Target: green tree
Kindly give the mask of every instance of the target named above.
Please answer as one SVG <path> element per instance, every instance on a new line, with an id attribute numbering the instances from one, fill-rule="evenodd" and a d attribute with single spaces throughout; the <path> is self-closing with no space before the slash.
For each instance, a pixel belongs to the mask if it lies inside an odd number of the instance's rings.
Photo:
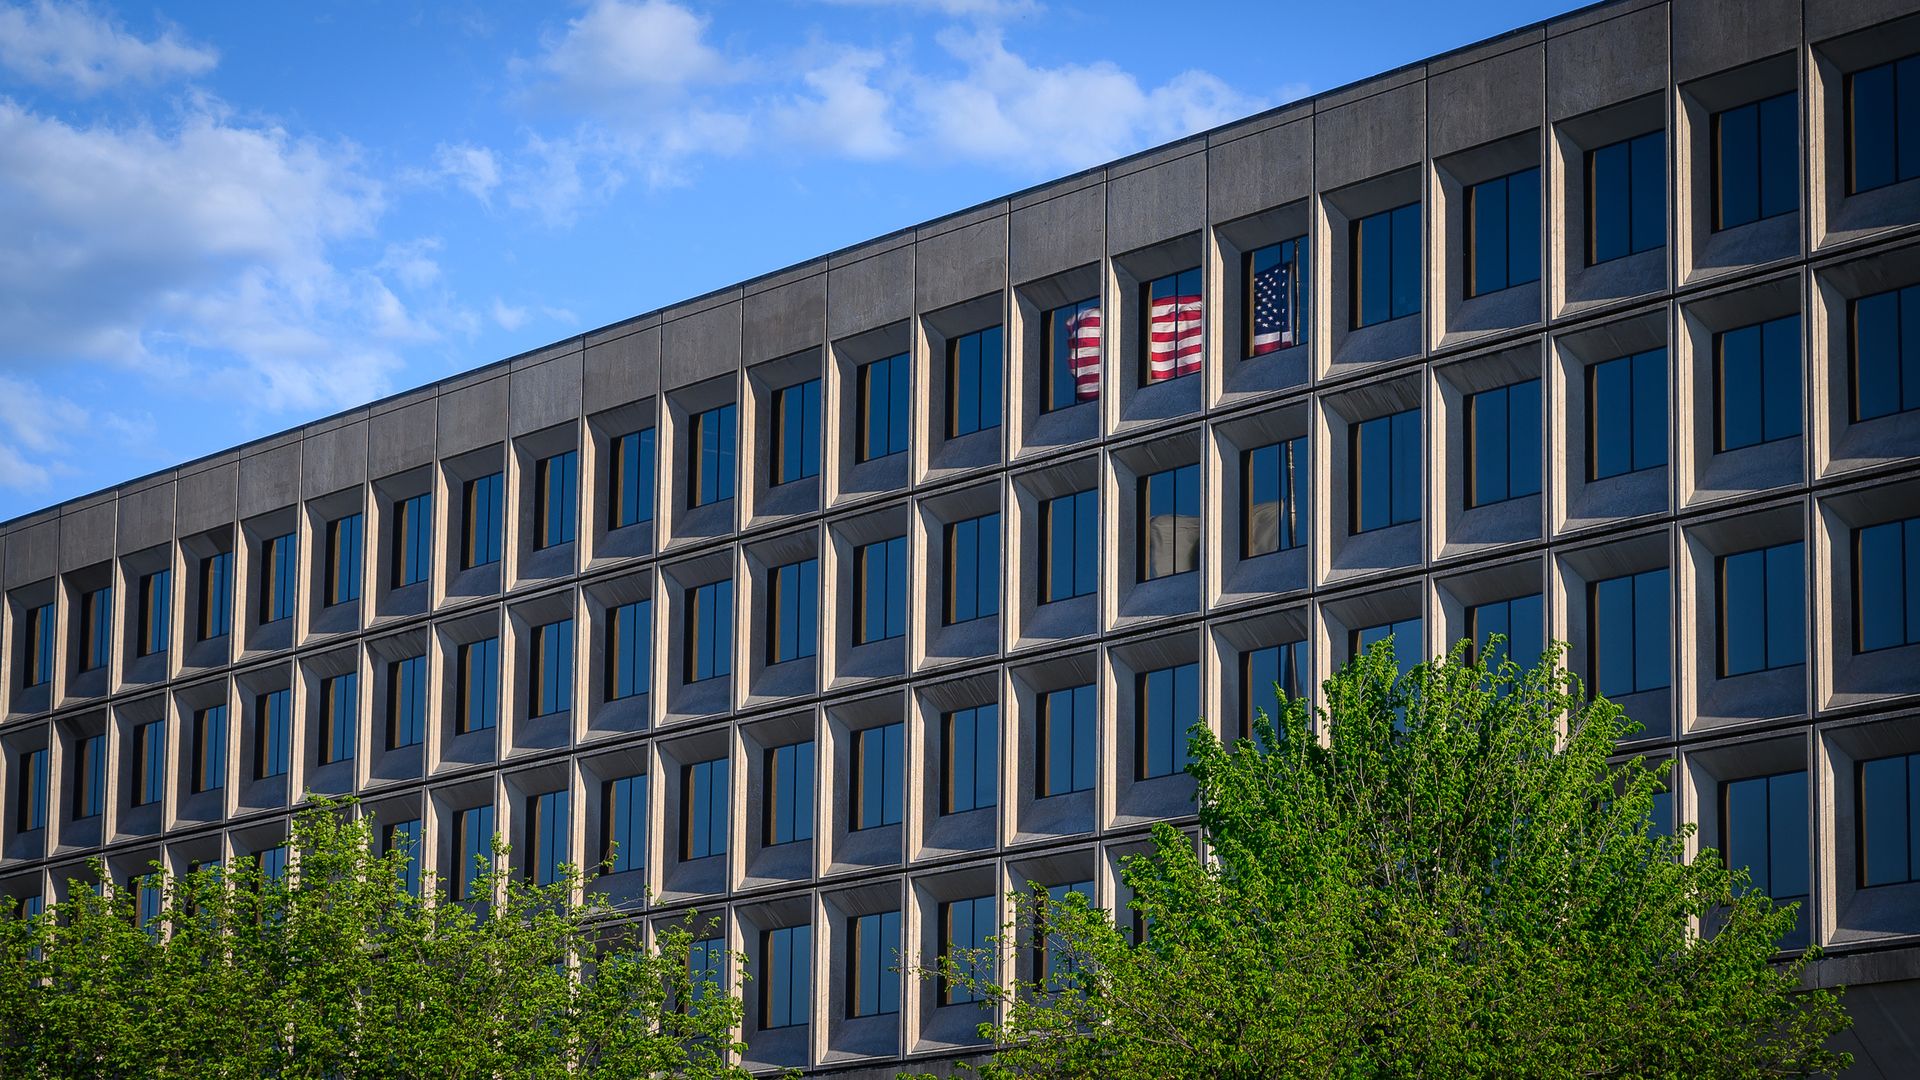
<path id="1" fill-rule="evenodd" d="M 1015 896 L 1015 916 L 992 949 L 948 957 L 944 974 L 1000 1004 L 999 1020 L 981 1026 L 996 1051 L 982 1069 L 990 1077 L 1549 1076 L 1769 1076 L 1831 1073 L 1849 1062 L 1827 1044 L 1849 1022 L 1833 993 L 1799 991 L 1808 953 L 1779 964 L 1775 945 L 1795 923 L 1794 906 L 1777 907 L 1709 850 L 1685 859 L 1683 839 L 1650 832 L 1651 810 L 1667 766 L 1609 762 L 1630 724 L 1615 704 L 1587 698 L 1552 650 L 1532 672 L 1471 662 L 1463 644 L 1451 657 L 1400 676 L 1388 645 L 1358 658 L 1328 682 L 1323 713 L 1282 698 L 1275 721 L 1260 718 L 1255 739 L 1223 745 L 1197 725 L 1190 743 L 1202 842 L 1166 824 L 1155 827 L 1151 850 L 1123 861 L 1121 875 L 1148 930 L 1142 943 L 1080 897 Z M 1056 960 L 1043 987 L 1024 960 L 1038 934 Z M 1021 977 L 992 979 L 997 952 Z"/>
<path id="2" fill-rule="evenodd" d="M 161 915 L 142 926 L 129 889 L 101 893 L 76 881 L 68 899 L 31 920 L 0 911 L 0 1076 L 31 1078 L 737 1077 L 741 1002 L 710 984 L 695 985 L 689 947 L 702 926 L 694 919 L 657 929 L 651 945 L 595 890 L 576 900 L 579 874 L 543 888 L 511 877 L 498 848 L 476 892 L 495 901 L 475 906 L 409 892 L 404 851 L 374 855 L 372 821 L 325 802 L 296 816 L 292 829 L 290 873 L 272 876 L 251 859 L 152 882 L 164 892 Z"/>

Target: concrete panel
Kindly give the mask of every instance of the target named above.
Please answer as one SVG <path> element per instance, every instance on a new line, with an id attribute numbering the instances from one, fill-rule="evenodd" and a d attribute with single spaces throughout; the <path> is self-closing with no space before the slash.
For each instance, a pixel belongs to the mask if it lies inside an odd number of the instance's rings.
<path id="1" fill-rule="evenodd" d="M 914 260 L 916 307 L 922 311 L 938 309 L 978 296 L 1001 291 L 1006 285 L 1008 224 L 1006 215 L 1000 214 L 966 226 L 922 239 L 916 245 Z"/>
<path id="2" fill-rule="evenodd" d="M 175 506 L 175 528 L 179 536 L 189 536 L 231 524 L 237 520 L 238 460 L 228 460 L 211 464 L 197 471 L 182 471 L 179 477 Z"/>
<path id="3" fill-rule="evenodd" d="M 568 347 L 550 358 L 522 367 L 516 363 L 509 379 L 509 420 L 511 433 L 516 436 L 573 420 L 581 415 L 584 370 L 580 339 L 575 339 Z"/>
<path id="4" fill-rule="evenodd" d="M 1438 157 L 1540 126 L 1544 116 L 1544 69 L 1546 49 L 1537 42 L 1433 75 L 1428 82 L 1428 102 L 1430 109 L 1430 155 Z"/>
<path id="5" fill-rule="evenodd" d="M 1547 48 L 1547 87 L 1550 118 L 1556 122 L 1665 88 L 1669 71 L 1667 11 L 1665 5 L 1656 5 L 1587 26 L 1551 39 Z"/>
<path id="6" fill-rule="evenodd" d="M 1198 141 L 1188 144 L 1194 152 L 1108 181 L 1107 217 L 1107 246 L 1110 253 L 1120 253 L 1199 230 L 1205 221 L 1206 157 Z"/>
<path id="7" fill-rule="evenodd" d="M 740 361 L 741 309 L 737 291 L 731 291 L 729 296 L 682 317 L 672 319 L 663 325 L 661 390 L 670 390 L 738 370 Z"/>
<path id="8" fill-rule="evenodd" d="M 368 425 L 364 420 L 308 436 L 301 454 L 302 490 L 310 495 L 320 495 L 364 483 L 367 478 L 368 448 Z"/>
<path id="9" fill-rule="evenodd" d="M 745 361 L 749 365 L 781 357 L 821 344 L 826 331 L 826 298 L 827 280 L 823 262 L 814 262 L 806 273 L 745 297 L 742 306 L 742 350 Z"/>
<path id="10" fill-rule="evenodd" d="M 1902 16 L 1909 15 L 1920 9 L 1912 0 L 1815 0 L 1805 5 L 1805 37 L 1808 42 L 1817 44 L 1828 38 Z"/>
<path id="11" fill-rule="evenodd" d="M 828 337 L 834 339 L 885 326 L 911 317 L 914 302 L 913 251 L 912 246 L 901 246 L 849 263 L 838 265 L 829 271 L 827 286 Z"/>
<path id="12" fill-rule="evenodd" d="M 368 470 L 371 477 L 377 479 L 429 463 L 434 459 L 437 446 L 437 425 L 439 406 L 437 397 L 429 394 L 373 416 L 368 423 Z"/>
<path id="13" fill-rule="evenodd" d="M 1313 181 L 1314 127 L 1309 116 L 1224 142 L 1217 142 L 1208 150 L 1208 213 L 1215 222 L 1232 220 L 1304 198 L 1311 193 Z"/>
<path id="14" fill-rule="evenodd" d="M 1105 188 L 1101 185 L 1086 188 L 1040 202 L 1018 207 L 1010 215 L 1008 253 L 1011 280 L 1018 284 L 1098 261 L 1104 252 Z"/>
<path id="15" fill-rule="evenodd" d="M 1315 115 L 1316 184 L 1321 191 L 1332 190 L 1419 162 L 1424 154 L 1426 127 L 1426 89 L 1423 81 L 1364 98 Z"/>
<path id="16" fill-rule="evenodd" d="M 658 325 L 650 325 L 624 335 L 589 342 L 583 357 L 583 384 L 585 401 L 595 410 L 643 399 L 657 392 L 659 384 L 662 334 Z"/>
<path id="17" fill-rule="evenodd" d="M 67 571 L 88 566 L 111 559 L 115 553 L 117 500 L 111 495 L 94 498 L 79 505 L 69 504 L 63 511 L 60 523 L 61 571 Z"/>
<path id="18" fill-rule="evenodd" d="M 443 391 L 438 400 L 437 430 L 438 434 L 438 456 L 445 457 L 501 441 L 506 432 L 510 382 L 502 372 L 479 381 Z"/>
<path id="19" fill-rule="evenodd" d="M 287 506 L 299 501 L 301 475 L 300 464 L 302 445 L 298 437 L 289 437 L 286 443 L 248 454 L 241 458 L 237 504 L 241 519 Z"/>
<path id="20" fill-rule="evenodd" d="M 1683 82 L 1798 48 L 1801 37 L 1801 0 L 1743 0 L 1734 16 L 1724 0 L 1674 0 L 1672 5 L 1673 65 L 1675 82 Z"/>
<path id="21" fill-rule="evenodd" d="M 23 526 L 17 524 L 6 537 L 5 580 L 9 589 L 43 580 L 53 576 L 58 570 L 61 526 L 58 517 L 49 516 L 46 520 Z"/>
<path id="22" fill-rule="evenodd" d="M 116 524 L 118 553 L 125 554 L 141 550 L 171 540 L 174 536 L 176 482 L 170 478 L 131 490 L 123 490 L 120 496 Z"/>

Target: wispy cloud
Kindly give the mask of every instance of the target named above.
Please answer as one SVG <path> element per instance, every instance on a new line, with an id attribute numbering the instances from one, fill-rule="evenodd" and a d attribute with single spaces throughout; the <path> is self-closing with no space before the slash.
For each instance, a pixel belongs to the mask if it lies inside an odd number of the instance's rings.
<path id="1" fill-rule="evenodd" d="M 58 3 L 40 0 L 32 5 L 0 4 L 0 66 L 31 84 L 87 96 L 124 84 L 148 85 L 206 73 L 215 67 L 219 56 L 212 47 L 184 40 L 173 27 L 166 27 L 158 38 L 143 41 L 84 3 Z"/>

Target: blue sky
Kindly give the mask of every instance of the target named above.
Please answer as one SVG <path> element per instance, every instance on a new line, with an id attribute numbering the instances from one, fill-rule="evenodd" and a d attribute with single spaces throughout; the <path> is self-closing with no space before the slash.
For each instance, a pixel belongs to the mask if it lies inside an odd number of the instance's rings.
<path id="1" fill-rule="evenodd" d="M 340 2 L 92 5 L 0 0 L 0 520 L 586 330 L 1569 9 L 1568 0 L 1265 2 L 1211 5 L 1072 0 L 597 0 L 565 5 Z"/>

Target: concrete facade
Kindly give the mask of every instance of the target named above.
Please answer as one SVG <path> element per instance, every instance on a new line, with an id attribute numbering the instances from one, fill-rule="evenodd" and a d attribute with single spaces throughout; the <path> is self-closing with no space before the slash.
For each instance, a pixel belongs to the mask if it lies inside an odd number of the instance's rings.
<path id="1" fill-rule="evenodd" d="M 1191 820 L 1187 778 L 1134 779 L 1134 675 L 1197 661 L 1203 713 L 1231 735 L 1243 705 L 1238 660 L 1252 647 L 1304 641 L 1313 684 L 1346 661 L 1354 629 L 1417 616 L 1431 653 L 1467 633 L 1471 605 L 1532 593 L 1587 678 L 1588 583 L 1623 573 L 1669 569 L 1674 632 L 1667 686 L 1622 699 L 1645 728 L 1634 751 L 1676 761 L 1673 812 L 1717 846 L 1722 783 L 1799 768 L 1809 777 L 1812 891 L 1803 920 L 1827 953 L 1812 977 L 1850 985 L 1860 1075 L 1910 1075 L 1920 1047 L 1904 1018 L 1920 1012 L 1920 884 L 1857 888 L 1856 761 L 1920 750 L 1920 646 L 1853 652 L 1852 529 L 1920 514 L 1920 411 L 1850 422 L 1848 301 L 1920 281 L 1920 179 L 1848 196 L 1842 90 L 1847 73 L 1920 52 L 1920 5 L 1907 0 L 1619 0 L 1584 10 L 1 525 L 0 894 L 57 901 L 97 854 L 121 881 L 158 859 L 173 870 L 274 847 L 301 792 L 352 793 L 383 820 L 421 819 L 430 871 L 453 872 L 458 812 L 487 803 L 518 852 L 531 794 L 570 790 L 574 861 L 598 861 L 604 780 L 650 775 L 646 868 L 605 881 L 647 922 L 722 913 L 730 942 L 758 965 L 761 930 L 813 925 L 812 1022 L 762 1033 L 748 1008 L 750 1064 L 891 1075 L 903 1058 L 931 1069 L 977 1045 L 970 1006 L 938 1006 L 929 986 L 903 979 L 899 1014 L 851 1018 L 844 1004 L 848 917 L 898 909 L 909 959 L 932 963 L 941 901 L 1091 879 L 1100 904 L 1124 905 L 1116 868 L 1156 819 Z M 1730 679 L 1716 674 L 1716 558 L 1786 539 L 1804 541 L 1806 663 Z M 1801 316 L 1803 420 L 1799 437 L 1717 454 L 1711 438 L 1713 333 L 1786 313 Z M 1708 227 L 1711 114 L 1784 91 L 1798 92 L 1800 210 L 1731 230 Z M 1665 468 L 1588 482 L 1585 373 L 1592 363 L 1665 347 L 1671 434 Z M 1667 144 L 1667 244 L 1591 266 L 1585 256 L 1586 151 L 1654 130 Z M 1468 510 L 1464 396 L 1533 377 L 1543 389 L 1541 494 Z M 1541 281 L 1473 298 L 1464 287 L 1465 187 L 1537 164 L 1542 187 Z M 1350 533 L 1348 445 L 1354 424 L 1420 408 L 1425 512 L 1417 523 Z M 1423 207 L 1422 314 L 1355 329 L 1348 317 L 1352 221 L 1411 200 Z M 1241 450 L 1304 434 L 1311 464 L 1311 532 L 1304 548 L 1240 558 Z M 1140 282 L 1194 265 L 1204 271 L 1206 344 L 1201 374 L 1143 386 L 1134 379 Z M 1301 235 L 1310 239 L 1308 343 L 1244 359 L 1245 251 Z M 1138 479 L 1180 465 L 1199 465 L 1205 515 L 1199 572 L 1142 582 L 1136 573 Z M 1037 595 L 1041 499 L 1093 486 L 1100 492 L 1101 582 L 1094 595 L 1043 605 Z M 1096 293 L 1109 317 L 1099 404 L 1042 412 L 1043 312 Z M 1098 780 L 1090 792 L 1035 796 L 1039 696 L 1092 680 L 1099 688 Z M 940 716 L 989 701 L 1001 706 L 1000 805 L 991 811 L 939 814 Z M 998 509 L 1004 527 L 1000 619 L 942 626 L 945 524 Z M 1005 327 L 1005 415 L 997 429 L 946 438 L 946 341 L 991 326 Z M 911 599 L 904 637 L 855 645 L 850 581 L 858 544 L 907 535 Z M 905 818 L 899 826 L 849 828 L 850 742 L 865 727 L 906 722 Z M 912 434 L 905 455 L 855 460 L 857 366 L 902 351 L 912 357 Z M 762 845 L 763 749 L 811 737 L 817 750 L 812 842 Z M 768 569 L 809 555 L 820 559 L 818 657 L 766 662 Z M 727 855 L 679 862 L 680 765 L 722 756 L 733 762 Z M 776 487 L 767 476 L 774 393 L 821 378 L 821 475 Z M 690 588 L 725 576 L 735 581 L 732 677 L 687 682 L 682 624 Z M 726 402 L 738 405 L 738 495 L 694 508 L 688 489 L 691 418 Z M 643 597 L 654 601 L 650 694 L 609 702 L 602 686 L 608 611 Z M 657 508 L 648 526 L 609 529 L 611 438 L 648 427 L 657 432 Z M 455 733 L 455 656 L 461 643 L 499 635 L 501 722 L 488 732 Z M 461 485 L 504 470 L 506 542 L 500 562 L 463 571 L 457 558 Z M 570 615 L 576 636 L 571 710 L 529 716 L 531 628 Z M 424 650 L 429 657 L 428 734 L 419 747 L 383 750 L 386 663 Z M 564 449 L 580 452 L 577 540 L 535 550 L 535 464 Z M 252 701 L 292 689 L 294 766 L 273 781 L 245 780 Z M 365 588 L 357 602 L 324 605 L 320 559 L 328 521 L 365 513 Z M 425 587 L 390 588 L 395 507 L 431 492 L 435 561 Z M 226 786 L 193 794 L 184 733 L 195 711 L 214 702 L 233 715 Z M 359 671 L 358 756 L 322 765 L 319 679 Z M 132 656 L 137 582 L 157 568 L 173 569 L 173 644 L 163 655 Z M 234 632 L 207 642 L 190 632 L 203 558 L 234 553 Z M 298 599 L 291 620 L 260 622 L 263 542 L 288 531 L 299 535 Z M 114 662 L 84 673 L 77 662 L 81 596 L 110 581 L 116 605 Z M 158 804 L 133 805 L 134 727 L 167 719 L 167 789 Z M 59 625 L 54 679 L 29 688 L 22 677 L 29 612 L 50 602 Z M 76 815 L 73 758 L 90 735 L 106 735 L 106 811 Z M 25 754 L 43 747 L 51 759 L 48 827 L 22 831 L 16 810 Z"/>

